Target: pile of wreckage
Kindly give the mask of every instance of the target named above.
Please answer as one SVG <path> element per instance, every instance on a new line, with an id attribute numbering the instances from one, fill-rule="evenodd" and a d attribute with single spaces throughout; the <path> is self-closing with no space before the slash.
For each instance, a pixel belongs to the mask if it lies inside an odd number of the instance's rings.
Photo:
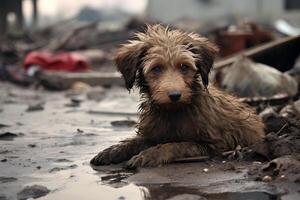
<path id="1" fill-rule="evenodd" d="M 256 108 L 266 125 L 267 136 L 265 141 L 246 149 L 238 149 L 235 153 L 236 158 L 268 162 L 264 167 L 257 168 L 252 170 L 255 179 L 268 181 L 272 179 L 281 178 L 286 174 L 290 174 L 290 179 L 300 182 L 300 106 L 299 92 L 300 74 L 300 33 L 290 33 L 291 27 L 285 32 L 286 24 L 280 28 L 264 26 L 251 22 L 246 22 L 241 24 L 218 27 L 208 31 L 203 29 L 199 31 L 215 41 L 220 47 L 220 56 L 216 61 L 211 76 L 211 82 L 223 89 L 240 97 L 240 100 Z M 10 81 L 20 85 L 37 87 L 42 86 L 50 90 L 64 90 L 76 87 L 79 82 L 90 86 L 102 85 L 100 86 L 123 85 L 122 79 L 113 66 L 112 57 L 116 47 L 133 36 L 134 32 L 144 28 L 144 20 L 133 19 L 125 23 L 112 26 L 106 26 L 99 22 L 80 24 L 71 21 L 60 23 L 26 35 L 21 38 L 11 38 L 0 43 L 0 80 Z"/>

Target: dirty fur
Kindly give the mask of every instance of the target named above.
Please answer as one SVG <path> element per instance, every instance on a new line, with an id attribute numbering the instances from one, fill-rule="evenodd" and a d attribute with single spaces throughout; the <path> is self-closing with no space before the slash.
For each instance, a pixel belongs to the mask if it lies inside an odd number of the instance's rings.
<path id="1" fill-rule="evenodd" d="M 214 59 L 218 51 L 217 47 L 205 38 L 193 33 L 187 33 L 158 25 L 147 26 L 145 33 L 136 33 L 136 39 L 122 46 L 117 52 L 115 60 L 118 69 L 122 74 L 128 91 L 135 85 L 139 90 L 141 95 L 140 111 L 140 120 L 136 127 L 137 135 L 118 144 L 110 147 L 101 152 L 90 161 L 92 165 L 104 165 L 126 161 L 126 167 L 131 168 L 157 166 L 171 162 L 178 158 L 216 154 L 220 152 L 235 149 L 238 144 L 244 147 L 263 140 L 264 136 L 264 126 L 260 118 L 255 113 L 253 109 L 242 103 L 236 98 L 219 90 L 208 84 L 208 75 L 213 65 Z"/>

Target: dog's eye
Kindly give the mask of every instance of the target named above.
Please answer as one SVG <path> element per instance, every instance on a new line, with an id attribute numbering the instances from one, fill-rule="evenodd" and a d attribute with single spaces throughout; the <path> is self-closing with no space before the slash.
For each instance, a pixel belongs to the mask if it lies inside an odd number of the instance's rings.
<path id="1" fill-rule="evenodd" d="M 161 67 L 157 65 L 157 66 L 154 67 L 150 70 L 153 72 L 157 74 L 161 73 L 162 71 Z"/>
<path id="2" fill-rule="evenodd" d="M 182 72 L 186 72 L 189 68 L 189 66 L 185 64 L 181 64 L 180 69 Z"/>

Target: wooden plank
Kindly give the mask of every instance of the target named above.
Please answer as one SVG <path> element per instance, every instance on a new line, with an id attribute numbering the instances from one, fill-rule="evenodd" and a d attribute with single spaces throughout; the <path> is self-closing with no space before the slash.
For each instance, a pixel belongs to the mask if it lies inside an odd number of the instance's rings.
<path id="1" fill-rule="evenodd" d="M 300 35 L 296 36 L 283 38 L 255 47 L 249 49 L 233 55 L 229 57 L 222 59 L 218 61 L 214 64 L 214 70 L 218 70 L 230 65 L 235 61 L 238 56 L 244 55 L 252 59 L 261 61 L 264 59 L 259 57 L 265 54 L 272 54 L 272 51 L 278 50 L 278 48 L 282 48 L 283 50 L 283 56 L 286 56 L 286 52 L 293 50 L 290 48 L 284 48 L 293 45 L 295 48 L 296 53 L 295 51 L 294 53 L 299 55 L 300 43 Z M 276 56 L 274 53 L 274 58 L 276 58 Z M 267 64 L 269 63 L 264 63 Z"/>
<path id="2" fill-rule="evenodd" d="M 88 84 L 91 86 L 106 86 L 117 85 L 122 86 L 124 85 L 124 81 L 122 79 L 120 74 L 116 72 L 117 73 L 113 73 L 91 72 L 72 73 L 64 72 L 46 72 L 40 77 L 41 83 L 41 84 L 48 88 L 49 89 L 62 90 L 71 88 L 74 83 L 79 82 L 83 82 Z"/>

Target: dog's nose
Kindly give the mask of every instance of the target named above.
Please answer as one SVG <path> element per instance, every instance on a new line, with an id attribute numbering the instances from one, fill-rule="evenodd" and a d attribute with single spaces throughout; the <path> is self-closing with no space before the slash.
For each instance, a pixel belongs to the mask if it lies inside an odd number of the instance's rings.
<path id="1" fill-rule="evenodd" d="M 169 98 L 170 98 L 172 102 L 176 102 L 180 99 L 181 95 L 181 93 L 177 91 L 172 91 L 174 92 L 169 92 Z"/>

